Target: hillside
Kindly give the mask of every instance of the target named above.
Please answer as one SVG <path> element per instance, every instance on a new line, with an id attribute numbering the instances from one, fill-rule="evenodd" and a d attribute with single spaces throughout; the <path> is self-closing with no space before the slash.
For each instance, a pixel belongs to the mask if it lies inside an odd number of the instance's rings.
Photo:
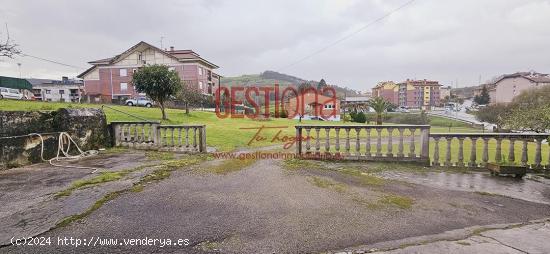
<path id="1" fill-rule="evenodd" d="M 451 93 L 458 96 L 460 98 L 472 98 L 474 95 L 474 90 L 479 86 L 469 86 L 471 87 L 453 88 L 451 89 Z"/>
<path id="2" fill-rule="evenodd" d="M 319 81 L 307 80 L 297 77 L 273 71 L 268 70 L 260 74 L 243 75 L 236 77 L 223 77 L 221 83 L 222 85 L 227 86 L 239 85 L 242 86 L 249 86 L 253 85 L 260 86 L 266 86 L 271 85 L 278 84 L 282 87 L 291 86 L 297 87 L 299 85 L 303 83 L 308 83 L 316 87 Z M 352 96 L 359 95 L 358 91 L 345 87 L 343 87 L 336 85 L 328 83 L 329 86 L 333 87 L 336 91 L 338 97 L 342 98 L 346 96 Z"/>

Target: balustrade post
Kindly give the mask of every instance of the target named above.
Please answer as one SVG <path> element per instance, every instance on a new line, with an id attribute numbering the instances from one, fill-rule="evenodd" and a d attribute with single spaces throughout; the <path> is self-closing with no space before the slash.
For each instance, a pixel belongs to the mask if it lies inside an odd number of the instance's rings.
<path id="1" fill-rule="evenodd" d="M 515 150 L 514 152 L 515 146 L 515 139 L 511 139 L 509 140 L 510 142 L 509 146 L 508 161 L 514 163 L 515 163 Z"/>
<path id="2" fill-rule="evenodd" d="M 138 128 L 140 125 L 141 124 L 136 124 L 138 123 L 134 124 L 134 137 L 135 135 L 134 142 L 134 147 L 136 144 L 139 140 L 139 135 Z"/>
<path id="3" fill-rule="evenodd" d="M 393 127 L 392 129 L 391 127 L 387 129 L 388 133 L 388 137 L 387 152 L 386 156 L 389 157 L 393 157 L 393 143 L 392 139 L 393 133 Z"/>
<path id="4" fill-rule="evenodd" d="M 320 138 L 319 131 L 320 133 L 320 128 L 316 127 L 315 129 L 316 135 L 316 142 L 315 146 L 316 154 L 319 154 L 320 152 Z"/>
<path id="5" fill-rule="evenodd" d="M 495 158 L 495 162 L 500 163 L 502 159 L 501 153 L 502 153 L 501 149 L 501 145 L 502 139 L 499 137 L 497 137 L 496 140 Z"/>
<path id="6" fill-rule="evenodd" d="M 120 124 L 113 124 L 114 140 L 114 142 L 115 146 L 119 146 L 121 143 L 121 128 Z"/>
<path id="7" fill-rule="evenodd" d="M 421 135 L 420 139 L 421 143 L 421 148 L 420 155 L 421 153 L 421 158 L 426 159 L 429 161 L 429 137 L 430 129 L 429 127 L 421 130 Z"/>
<path id="8" fill-rule="evenodd" d="M 402 128 L 398 128 L 399 136 L 398 154 L 396 155 L 399 157 L 404 157 L 404 150 L 403 137 L 404 129 Z"/>
<path id="9" fill-rule="evenodd" d="M 151 130 L 153 142 L 153 146 L 159 146 L 160 148 L 160 142 L 161 144 L 160 137 L 160 128 L 159 124 L 155 123 L 156 124 L 152 124 Z"/>
<path id="10" fill-rule="evenodd" d="M 125 127 L 126 125 L 125 124 L 121 124 L 120 130 L 121 128 L 120 137 L 121 142 L 126 142 Z"/>
<path id="11" fill-rule="evenodd" d="M 190 144 L 189 137 L 189 127 L 186 127 L 185 130 L 185 147 L 188 148 L 189 148 Z"/>
<path id="12" fill-rule="evenodd" d="M 146 139 L 144 138 L 146 138 L 145 133 L 145 126 L 147 125 L 143 124 L 140 124 L 141 132 L 141 134 L 139 138 L 140 143 L 144 143 Z"/>
<path id="13" fill-rule="evenodd" d="M 175 146 L 174 133 L 174 127 L 169 128 L 171 129 L 171 146 Z"/>
<path id="14" fill-rule="evenodd" d="M 360 151 L 360 133 L 361 129 L 359 128 L 355 128 L 356 133 L 356 137 L 355 152 L 355 156 L 356 154 L 357 158 L 359 158 L 361 154 Z"/>
<path id="15" fill-rule="evenodd" d="M 476 152 L 477 146 L 477 142 L 478 138 L 474 137 L 470 137 L 471 142 L 471 146 L 470 161 L 468 165 L 468 166 L 472 167 L 476 167 L 478 166 L 476 161 L 477 159 L 477 150 Z"/>
<path id="16" fill-rule="evenodd" d="M 163 129 L 163 146 L 168 146 L 169 142 L 168 132 L 168 128 L 166 127 L 164 128 Z"/>
<path id="17" fill-rule="evenodd" d="M 194 127 L 193 130 L 193 147 L 196 151 L 197 149 L 197 127 Z"/>
<path id="18" fill-rule="evenodd" d="M 153 139 L 153 124 L 149 123 L 148 126 L 149 130 L 148 128 L 147 137 L 147 141 L 148 143 L 153 141 L 154 137 Z"/>
<path id="19" fill-rule="evenodd" d="M 489 138 L 483 138 L 483 149 L 482 158 L 483 166 L 486 166 L 488 163 L 488 158 L 489 160 L 488 153 L 488 146 Z"/>
<path id="20" fill-rule="evenodd" d="M 296 141 L 297 139 L 296 148 L 296 152 L 299 157 L 301 156 L 302 152 L 302 127 L 298 126 L 296 126 Z"/>
<path id="21" fill-rule="evenodd" d="M 408 157 L 413 158 L 417 157 L 416 156 L 415 149 L 415 139 L 414 137 L 416 129 L 412 128 L 410 129 L 411 135 L 409 147 L 409 153 Z"/>
<path id="22" fill-rule="evenodd" d="M 523 166 L 527 166 L 528 158 L 528 152 L 527 154 L 528 148 L 528 142 L 527 140 L 523 140 L 522 150 L 522 154 L 521 165 Z"/>
<path id="23" fill-rule="evenodd" d="M 329 139 L 330 132 L 330 128 L 325 128 L 326 137 L 325 138 L 325 153 L 330 153 L 330 137 Z"/>
<path id="24" fill-rule="evenodd" d="M 371 139 L 370 132 L 371 134 L 371 129 L 367 127 L 365 130 L 366 130 L 366 139 L 367 137 L 366 144 L 366 154 L 365 154 L 367 158 L 371 157 Z"/>
<path id="25" fill-rule="evenodd" d="M 462 167 L 464 167 L 464 156 L 463 151 L 464 153 L 463 141 L 464 143 L 464 139 L 463 137 L 459 137 L 458 139 L 459 143 L 458 158 L 457 166 Z"/>
<path id="26" fill-rule="evenodd" d="M 207 151 L 206 140 L 206 126 L 204 125 L 203 124 L 200 128 L 200 146 L 199 151 L 204 153 L 205 152 Z M 180 133 L 181 135 L 181 131 L 180 129 Z"/>
<path id="27" fill-rule="evenodd" d="M 435 137 L 434 140 L 434 145 L 433 162 L 432 166 L 440 166 L 439 159 L 439 143 L 440 139 L 439 137 Z"/>
<path id="28" fill-rule="evenodd" d="M 451 145 L 453 137 L 445 137 L 446 143 L 446 157 L 445 166 L 450 167 L 448 166 L 452 166 L 451 158 Z"/>
<path id="29" fill-rule="evenodd" d="M 307 135 L 306 144 L 306 153 L 310 153 L 311 144 L 310 143 L 311 136 L 310 134 L 311 128 L 307 128 L 306 126 L 306 137 Z"/>
<path id="30" fill-rule="evenodd" d="M 538 169 L 542 168 L 541 167 L 542 157 L 542 146 L 541 148 L 542 139 L 540 138 L 538 138 L 535 140 L 536 144 L 536 149 L 534 161 L 534 165 L 533 168 Z"/>
<path id="31" fill-rule="evenodd" d="M 178 142 L 178 146 L 181 147 L 183 146 L 183 128 L 179 128 L 178 131 L 179 129 L 179 133 L 178 137 L 179 141 Z"/>
<path id="32" fill-rule="evenodd" d="M 377 140 L 376 155 L 377 157 L 381 157 L 382 155 L 381 151 L 382 151 L 381 137 L 381 133 L 382 129 L 379 127 L 377 127 L 376 130 L 378 134 L 377 135 Z"/>
<path id="33" fill-rule="evenodd" d="M 345 149 L 346 150 L 345 155 L 348 156 L 350 155 L 350 139 L 349 135 L 350 129 L 348 128 L 345 129 L 346 134 Z"/>
<path id="34" fill-rule="evenodd" d="M 340 154 L 340 142 L 339 135 L 340 129 L 341 128 L 337 127 L 335 129 L 335 136 L 336 134 L 335 141 L 335 149 L 337 154 Z"/>

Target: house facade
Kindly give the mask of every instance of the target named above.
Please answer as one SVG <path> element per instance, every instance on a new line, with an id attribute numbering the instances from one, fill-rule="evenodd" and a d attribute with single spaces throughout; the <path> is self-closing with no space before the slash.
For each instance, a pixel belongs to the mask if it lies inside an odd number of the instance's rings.
<path id="1" fill-rule="evenodd" d="M 397 84 L 396 84 L 392 81 L 382 81 L 384 82 L 379 82 L 372 90 L 372 97 L 382 97 L 391 103 L 395 105 L 399 105 L 399 88 Z"/>
<path id="2" fill-rule="evenodd" d="M 493 83 L 488 85 L 488 90 L 490 98 L 490 104 L 503 103 L 509 103 L 517 96 L 522 92 L 529 89 L 536 88 L 547 85 L 550 85 L 550 75 L 534 72 L 516 72 L 518 73 L 503 75 Z"/>
<path id="3" fill-rule="evenodd" d="M 32 92 L 35 100 L 58 102 L 81 102 L 84 89 L 84 87 L 82 80 L 69 79 L 66 77 L 62 77 L 62 80 L 38 79 L 27 79 L 32 85 Z"/>
<path id="4" fill-rule="evenodd" d="M 441 87 L 439 88 L 440 98 L 439 96 L 440 100 L 446 99 L 445 98 L 448 96 L 450 99 L 451 93 L 452 88 L 449 86 L 447 87 Z"/>
<path id="5" fill-rule="evenodd" d="M 390 81 L 382 82 L 373 88 L 373 97 L 382 97 L 396 106 L 417 109 L 421 109 L 430 110 L 432 107 L 441 105 L 440 85 L 438 81 L 420 80 L 414 80 L 406 79 L 408 80 L 396 84 Z"/>
<path id="6" fill-rule="evenodd" d="M 302 119 L 311 119 L 315 117 L 319 117 L 329 121 L 340 121 L 340 101 L 337 99 L 319 94 L 317 94 L 317 99 L 315 93 L 306 93 L 298 96 L 299 97 L 294 97 L 285 102 L 285 109 L 287 112 L 289 118 L 298 119 L 302 116 Z"/>
<path id="7" fill-rule="evenodd" d="M 140 96 L 131 83 L 133 74 L 140 68 L 146 65 L 160 64 L 168 66 L 171 70 L 175 70 L 185 84 L 197 88 L 201 93 L 212 95 L 215 89 L 220 83 L 221 76 L 213 72 L 218 66 L 206 60 L 192 50 L 176 50 L 172 47 L 168 50 L 163 50 L 152 45 L 142 41 L 120 54 L 110 58 L 102 59 L 89 62 L 93 66 L 81 73 L 78 77 L 83 79 L 86 100 L 89 102 L 110 102 L 123 101 L 129 98 L 134 98 Z"/>

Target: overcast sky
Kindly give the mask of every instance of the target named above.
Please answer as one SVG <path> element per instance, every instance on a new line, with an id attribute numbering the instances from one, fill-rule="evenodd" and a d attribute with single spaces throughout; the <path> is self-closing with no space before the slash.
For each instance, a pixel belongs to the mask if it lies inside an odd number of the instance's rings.
<path id="1" fill-rule="evenodd" d="M 259 1 L 255 0 L 165 1 L 78 1 L 74 0 L 46 1 L 2 0 L 0 7 L 0 22 L 8 24 L 11 38 L 17 42 L 24 53 L 80 67 L 75 69 L 26 57 L 11 59 L 0 59 L 0 75 L 19 76 L 17 63 L 21 63 L 22 77 L 47 78 L 59 78 L 64 75 L 75 76 L 89 67 L 88 61 L 115 56 L 142 40 L 159 46 L 162 35 L 164 48 L 174 45 L 176 49 L 192 49 L 208 60 L 220 66 L 219 73 L 224 76 L 260 73 L 265 70 L 276 70 L 307 79 L 317 80 L 324 78 L 327 82 L 360 90 L 366 90 L 382 80 L 402 81 L 408 78 L 439 80 L 443 85 L 450 85 L 458 80 L 458 86 L 475 85 L 499 74 L 533 70 L 550 73 L 550 0 L 417 0 L 383 20 L 307 59 L 295 64 L 299 60 L 350 34 L 407 2 L 409 0 L 287 0 Z M 1 38 L 5 39 L 5 29 L 1 29 Z"/>

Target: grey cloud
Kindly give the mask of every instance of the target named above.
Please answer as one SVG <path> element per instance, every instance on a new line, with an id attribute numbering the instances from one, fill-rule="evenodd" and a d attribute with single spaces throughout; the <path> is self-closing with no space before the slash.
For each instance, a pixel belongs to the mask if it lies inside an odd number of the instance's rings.
<path id="1" fill-rule="evenodd" d="M 173 46 L 182 49 L 192 49 L 221 67 L 219 72 L 225 76 L 255 73 L 288 65 L 348 34 L 402 4 L 406 0 L 374 1 L 347 0 L 261 1 L 245 0 L 171 1 L 28 1 L 6 0 L 0 8 L 0 23 L 8 22 L 12 36 L 26 53 L 86 68 L 88 61 L 115 55 L 141 40 L 160 46 L 160 36 L 164 36 L 164 47 Z M 550 72 L 549 49 L 550 0 L 521 1 L 477 0 L 452 1 L 416 0 L 413 4 L 350 38 L 284 71 L 289 74 L 311 79 L 324 78 L 330 83 L 348 86 L 360 90 L 365 90 L 382 80 L 402 80 L 408 78 L 435 79 L 447 84 L 458 79 L 461 85 L 477 85 L 480 74 L 483 80 L 502 73 L 533 69 L 542 72 Z M 76 75 L 84 69 L 74 69 L 26 58 L 4 59 L 0 63 L 0 75 L 19 76 L 16 62 L 22 63 L 22 76 L 57 78 L 62 75 Z"/>

